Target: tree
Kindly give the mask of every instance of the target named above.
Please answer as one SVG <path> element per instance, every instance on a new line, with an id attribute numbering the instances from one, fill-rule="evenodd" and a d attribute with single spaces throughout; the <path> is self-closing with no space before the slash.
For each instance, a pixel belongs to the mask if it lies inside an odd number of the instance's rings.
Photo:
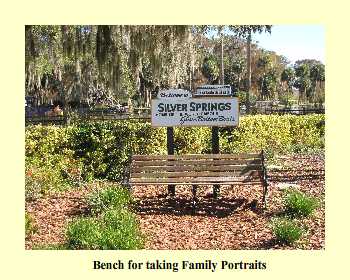
<path id="1" fill-rule="evenodd" d="M 311 69 L 310 70 L 310 77 L 313 91 L 312 92 L 312 96 L 314 102 L 316 97 L 317 97 L 320 103 L 322 103 L 324 99 L 324 90 L 325 72 L 325 68 L 323 64 L 319 63 L 312 65 Z"/>
<path id="2" fill-rule="evenodd" d="M 247 79 L 246 100 L 246 109 L 249 114 L 250 108 L 250 101 L 251 79 L 251 48 L 252 34 L 259 32 L 257 33 L 267 32 L 271 33 L 271 25 L 242 25 L 240 26 L 230 26 L 229 28 L 236 34 L 240 37 L 242 38 L 246 38 L 247 42 Z"/>
<path id="3" fill-rule="evenodd" d="M 295 70 L 296 78 L 294 85 L 299 91 L 299 98 L 298 102 L 300 103 L 302 101 L 306 101 L 307 94 L 309 91 L 311 87 L 310 73 L 310 69 L 308 64 L 304 63 L 305 64 L 296 64 Z"/>
<path id="4" fill-rule="evenodd" d="M 61 78 L 58 79 L 62 86 L 62 91 L 65 101 L 76 97 L 80 100 L 87 91 L 86 89 L 93 83 L 98 84 L 107 90 L 113 92 L 117 98 L 127 98 L 134 94 L 139 85 L 138 78 L 143 69 L 142 64 L 143 59 L 148 60 L 155 80 L 159 86 L 162 80 L 168 83 L 174 83 L 183 78 L 187 73 L 188 64 L 193 57 L 188 55 L 191 26 L 116 26 L 106 25 L 104 26 L 26 26 L 25 30 L 26 38 L 25 52 L 26 56 L 26 85 L 27 93 L 33 90 L 42 95 L 41 88 L 41 81 L 45 75 L 54 75 Z"/>
<path id="5" fill-rule="evenodd" d="M 218 65 L 218 61 L 217 60 L 214 56 L 210 56 L 205 58 L 203 63 L 202 72 L 209 82 L 211 84 L 219 78 L 220 72 Z"/>
<path id="6" fill-rule="evenodd" d="M 284 83 L 286 91 L 288 92 L 292 92 L 292 88 L 294 83 L 295 77 L 295 72 L 293 68 L 292 67 L 288 67 L 284 69 L 281 74 L 281 82 Z"/>

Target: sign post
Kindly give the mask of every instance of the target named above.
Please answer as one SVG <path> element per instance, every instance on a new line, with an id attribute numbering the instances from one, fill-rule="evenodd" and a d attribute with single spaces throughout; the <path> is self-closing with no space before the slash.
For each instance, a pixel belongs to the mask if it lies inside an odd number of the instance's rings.
<path id="1" fill-rule="evenodd" d="M 174 131 L 173 127 L 167 127 L 167 149 L 168 155 L 174 155 Z M 171 196 L 175 196 L 175 185 L 168 185 L 168 192 Z"/>
<path id="2" fill-rule="evenodd" d="M 206 85 L 198 88 L 193 96 L 191 92 L 181 89 L 176 89 L 164 90 L 159 92 L 157 98 L 152 100 L 151 121 L 153 127 L 167 127 L 167 150 L 169 155 L 174 155 L 174 142 L 173 127 L 206 126 L 212 127 L 212 154 L 219 154 L 219 126 L 237 126 L 239 122 L 239 111 L 238 98 L 231 96 L 231 90 L 230 86 L 224 85 Z M 219 185 L 215 184 L 213 187 L 213 192 L 214 198 L 217 198 L 219 191 Z M 168 191 L 171 196 L 175 195 L 175 185 L 168 185 Z M 196 186 L 193 186 L 195 192 Z"/>

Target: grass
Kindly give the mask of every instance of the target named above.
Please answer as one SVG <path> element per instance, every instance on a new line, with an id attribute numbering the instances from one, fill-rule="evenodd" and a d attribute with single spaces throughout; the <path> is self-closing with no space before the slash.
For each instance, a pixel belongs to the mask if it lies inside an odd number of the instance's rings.
<path id="1" fill-rule="evenodd" d="M 282 218 L 275 220 L 273 223 L 272 230 L 275 236 L 278 243 L 290 245 L 294 243 L 298 240 L 300 239 L 303 234 L 304 231 L 295 221 L 283 218 Z"/>
<path id="2" fill-rule="evenodd" d="M 125 208 L 129 206 L 132 202 L 132 198 L 129 191 L 123 187 L 117 186 L 111 186 L 101 190 L 97 191 L 91 194 L 87 199 L 88 204 L 91 211 L 95 216 L 109 209 L 121 208 Z"/>
<path id="3" fill-rule="evenodd" d="M 287 214 L 293 217 L 305 217 L 311 215 L 315 209 L 319 206 L 319 201 L 315 198 L 311 196 L 309 196 L 300 191 L 296 190 L 289 190 L 286 197 L 284 201 L 284 204 L 286 211 Z"/>
<path id="4" fill-rule="evenodd" d="M 67 233 L 68 247 L 71 249 L 105 249 L 109 250 L 124 249 L 142 249 L 144 244 L 144 239 L 139 229 L 138 223 L 135 215 L 126 209 L 122 208 L 117 209 L 113 209 L 105 211 L 99 217 L 81 218 L 74 221 L 68 226 Z"/>
<path id="5" fill-rule="evenodd" d="M 25 215 L 25 233 L 26 237 L 28 237 L 33 234 L 37 232 L 38 230 L 37 225 L 35 223 L 34 218 L 29 214 L 31 213 L 26 212 Z"/>

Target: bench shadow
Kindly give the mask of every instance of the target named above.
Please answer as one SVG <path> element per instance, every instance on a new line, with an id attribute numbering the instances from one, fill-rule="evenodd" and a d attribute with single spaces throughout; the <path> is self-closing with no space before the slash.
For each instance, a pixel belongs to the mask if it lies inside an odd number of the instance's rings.
<path id="1" fill-rule="evenodd" d="M 159 199 L 158 197 L 149 197 L 146 199 L 137 201 L 134 205 L 134 210 L 139 214 L 159 214 L 157 215 L 168 214 L 178 216 L 192 215 L 193 216 L 208 216 L 222 218 L 229 216 L 235 212 L 250 208 L 254 211 L 259 211 L 256 207 L 256 201 L 249 202 L 247 199 L 239 198 L 234 199 L 221 197 L 223 198 L 214 199 L 208 195 L 204 197 L 200 197 L 194 209 L 192 198 L 178 198 L 180 197 Z"/>

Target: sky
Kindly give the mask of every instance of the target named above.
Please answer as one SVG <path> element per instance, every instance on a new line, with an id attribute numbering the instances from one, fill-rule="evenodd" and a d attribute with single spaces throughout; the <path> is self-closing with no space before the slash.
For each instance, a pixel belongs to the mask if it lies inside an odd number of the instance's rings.
<path id="1" fill-rule="evenodd" d="M 321 25 L 273 25 L 272 28 L 271 33 L 254 34 L 252 38 L 253 41 L 258 41 L 258 46 L 268 50 L 274 51 L 279 55 L 285 56 L 293 64 L 296 60 L 307 59 L 315 59 L 325 63 L 325 28 Z"/>

